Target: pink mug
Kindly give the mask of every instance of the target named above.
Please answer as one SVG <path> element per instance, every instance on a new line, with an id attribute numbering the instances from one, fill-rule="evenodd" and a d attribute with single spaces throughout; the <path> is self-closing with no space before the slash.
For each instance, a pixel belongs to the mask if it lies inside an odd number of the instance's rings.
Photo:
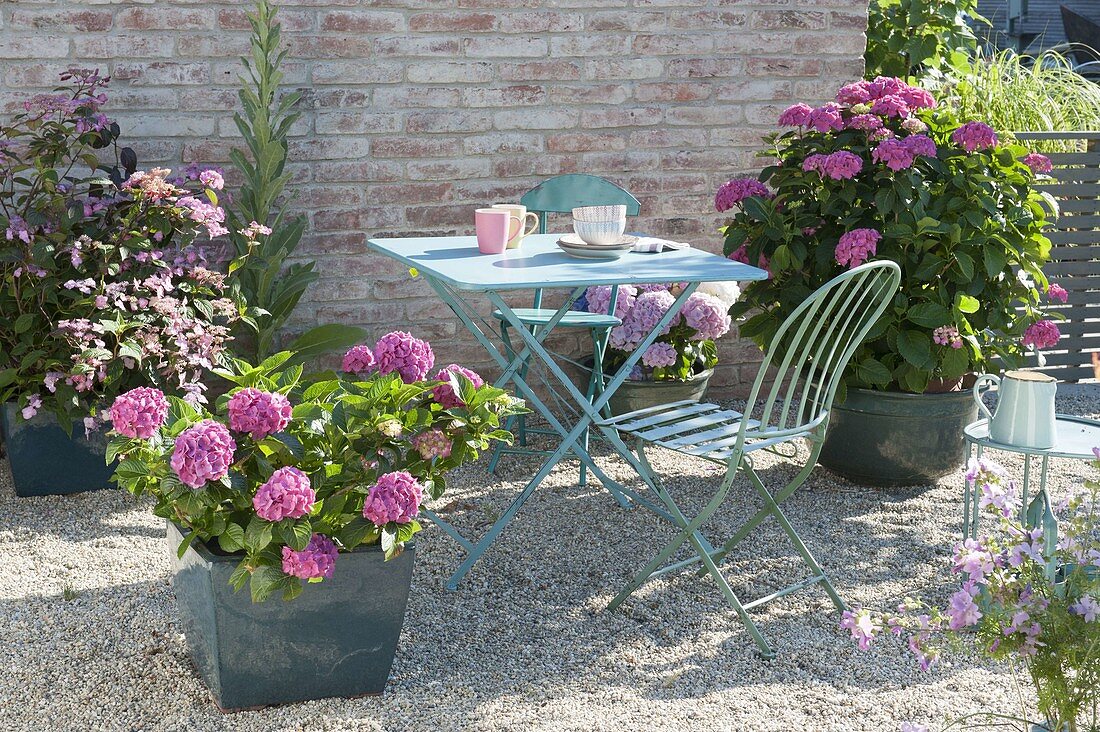
<path id="1" fill-rule="evenodd" d="M 475 226 L 479 251 L 484 254 L 500 254 L 504 252 L 508 242 L 521 230 L 523 221 L 505 209 L 482 208 L 475 211 Z"/>

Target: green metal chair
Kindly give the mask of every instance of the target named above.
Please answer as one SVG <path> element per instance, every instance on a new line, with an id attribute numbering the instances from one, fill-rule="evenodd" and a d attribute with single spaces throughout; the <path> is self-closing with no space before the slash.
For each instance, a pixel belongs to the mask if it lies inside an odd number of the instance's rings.
<path id="1" fill-rule="evenodd" d="M 547 213 L 569 214 L 576 207 L 594 205 L 625 205 L 628 217 L 638 216 L 641 207 L 636 198 L 620 186 L 600 177 L 586 174 L 567 174 L 548 179 L 522 196 L 520 202 L 539 217 L 538 233 L 543 234 L 547 232 Z M 612 314 L 569 312 L 558 324 L 558 328 L 584 328 L 589 330 L 592 338 L 594 363 L 587 389 L 587 396 L 590 401 L 603 391 L 602 359 L 611 329 L 622 322 Z M 527 447 L 527 432 L 535 433 L 558 434 L 545 430 L 527 428 L 525 418 L 521 416 L 513 419 L 508 429 L 514 429 L 517 435 L 517 446 L 511 448 L 499 442 L 490 460 L 489 471 L 494 473 L 502 456 L 509 453 L 535 454 L 550 453 Z M 535 290 L 533 307 L 514 309 L 520 321 L 534 332 L 549 323 L 556 312 L 555 308 L 542 308 L 543 290 Z M 514 356 L 507 324 L 498 310 L 492 314 L 501 322 L 501 335 L 509 358 Z M 586 467 L 581 463 L 579 485 L 586 486 L 587 478 Z M 617 288 L 613 288 L 612 303 L 617 298 Z M 584 445 L 589 445 L 587 432 L 584 436 Z M 521 371 L 525 379 L 527 371 L 526 365 Z"/>
<path id="2" fill-rule="evenodd" d="M 900 268 L 893 261 L 867 263 L 842 274 L 821 287 L 786 319 L 775 336 L 750 393 L 746 415 L 708 403 L 680 402 L 635 411 L 601 422 L 625 436 L 634 436 L 643 478 L 655 489 L 680 527 L 677 535 L 608 605 L 614 610 L 646 580 L 702 561 L 699 576 L 711 574 L 730 606 L 740 616 L 765 658 L 775 654 L 746 611 L 814 584 L 820 584 L 840 612 L 846 606 L 779 506 L 808 478 L 820 453 L 834 396 L 852 354 L 884 312 L 900 284 Z M 809 569 L 810 576 L 787 587 L 750 602 L 741 602 L 716 565 L 768 516 L 776 519 Z M 644 450 L 648 443 L 726 465 L 726 474 L 713 498 L 689 521 L 657 478 Z M 716 551 L 699 530 L 724 502 L 738 472 L 744 472 L 762 500 L 764 506 Z M 770 492 L 754 469 L 752 453 L 763 449 L 792 458 L 798 451 L 778 452 L 777 447 L 804 438 L 810 445 L 808 460 L 791 482 L 775 493 Z M 683 544 L 689 543 L 697 556 L 662 567 Z M 747 418 L 760 405 L 759 419 Z"/>

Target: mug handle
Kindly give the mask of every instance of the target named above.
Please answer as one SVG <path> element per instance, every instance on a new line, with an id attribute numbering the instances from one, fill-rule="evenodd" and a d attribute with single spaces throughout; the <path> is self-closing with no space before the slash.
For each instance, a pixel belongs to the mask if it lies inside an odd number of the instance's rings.
<path id="1" fill-rule="evenodd" d="M 974 399 L 980 411 L 986 415 L 987 419 L 991 421 L 993 419 L 993 415 L 985 405 L 981 398 L 981 387 L 983 383 L 989 381 L 991 385 L 999 390 L 1000 380 L 998 376 L 991 374 L 983 374 L 978 376 L 973 387 L 972 391 Z"/>
<path id="2" fill-rule="evenodd" d="M 509 233 L 506 241 L 510 241 L 523 229 L 523 220 L 518 217 L 510 214 L 508 217 L 510 221 L 509 226 Z M 515 228 L 513 231 L 511 222 L 515 222 Z"/>
<path id="3" fill-rule="evenodd" d="M 534 221 L 530 228 L 521 235 L 525 237 L 532 234 L 536 230 L 539 225 L 539 219 L 538 215 L 532 212 L 528 212 L 525 216 L 525 222 L 526 218 L 533 217 Z"/>

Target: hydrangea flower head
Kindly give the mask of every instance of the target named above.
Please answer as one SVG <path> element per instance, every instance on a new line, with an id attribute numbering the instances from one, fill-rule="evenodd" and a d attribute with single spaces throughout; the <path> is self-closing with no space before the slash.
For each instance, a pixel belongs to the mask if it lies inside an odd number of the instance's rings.
<path id="1" fill-rule="evenodd" d="M 296 551 L 286 546 L 282 547 L 282 569 L 284 573 L 305 580 L 321 578 L 329 578 L 333 576 L 335 563 L 338 555 L 338 551 L 333 541 L 329 538 L 320 534 L 314 534 L 305 549 L 301 551 Z"/>
<path id="2" fill-rule="evenodd" d="M 771 191 L 757 179 L 750 177 L 742 177 L 729 180 L 718 189 L 715 199 L 715 207 L 717 211 L 724 212 L 728 210 L 750 196 L 756 196 L 768 198 L 774 197 Z"/>
<path id="3" fill-rule="evenodd" d="M 612 287 L 607 285 L 589 286 L 584 295 L 587 305 L 587 312 L 606 315 L 610 312 Z M 638 291 L 637 287 L 630 285 L 621 285 L 619 288 L 614 311 L 614 315 L 622 319 L 634 304 Z"/>
<path id="4" fill-rule="evenodd" d="M 728 307 L 715 296 L 703 293 L 693 292 L 683 306 L 680 314 L 683 318 L 685 324 L 697 331 L 691 340 L 715 340 L 725 335 L 729 330 L 732 322 L 728 312 Z"/>
<path id="5" fill-rule="evenodd" d="M 375 359 L 373 351 L 366 344 L 359 344 L 350 348 L 345 354 L 342 360 L 342 370 L 346 373 L 359 375 L 371 372 L 375 365 Z"/>
<path id="6" fill-rule="evenodd" d="M 1031 153 L 1022 158 L 1022 162 L 1031 169 L 1033 173 L 1040 174 L 1050 173 L 1052 170 L 1052 164 L 1049 158 L 1044 155 L 1037 153 Z"/>
<path id="7" fill-rule="evenodd" d="M 738 301 L 741 294 L 741 290 L 737 283 L 732 281 L 724 282 L 711 282 L 701 283 L 695 292 L 713 295 L 723 302 L 727 307 L 727 309 Z"/>
<path id="8" fill-rule="evenodd" d="M 423 380 L 434 364 L 434 353 L 428 343 L 402 331 L 395 331 L 385 335 L 378 340 L 374 350 L 374 354 L 379 374 L 388 374 L 396 371 L 405 383 L 412 383 Z"/>
<path id="9" fill-rule="evenodd" d="M 1062 286 L 1052 283 L 1048 285 L 1047 296 L 1052 302 L 1059 302 L 1063 304 L 1068 303 L 1068 293 Z"/>
<path id="10" fill-rule="evenodd" d="M 1052 321 L 1038 321 L 1027 328 L 1024 333 L 1023 342 L 1024 346 L 1030 346 L 1036 349 L 1042 349 L 1054 347 L 1058 342 L 1061 334 L 1056 324 Z"/>
<path id="11" fill-rule="evenodd" d="M 861 81 L 843 86 L 838 90 L 836 97 L 836 101 L 840 103 L 849 105 L 866 103 L 873 100 L 866 81 Z"/>
<path id="12" fill-rule="evenodd" d="M 449 456 L 452 450 L 452 441 L 442 430 L 434 428 L 414 435 L 411 441 L 412 446 L 424 460 L 431 460 L 436 458 L 443 459 Z"/>
<path id="13" fill-rule="evenodd" d="M 819 132 L 824 133 L 841 130 L 844 128 L 844 124 L 839 105 L 830 102 L 812 110 L 806 124 Z"/>
<path id="14" fill-rule="evenodd" d="M 900 96 L 892 95 L 888 95 L 875 100 L 871 107 L 871 113 L 879 116 L 903 118 L 908 117 L 910 113 L 910 109 L 907 103 Z"/>
<path id="15" fill-rule="evenodd" d="M 902 144 L 915 156 L 934 157 L 937 155 L 937 148 L 934 141 L 926 135 L 922 134 L 914 134 L 907 137 L 902 140 Z"/>
<path id="16" fill-rule="evenodd" d="M 290 421 L 293 410 L 286 396 L 280 393 L 263 391 L 249 386 L 234 393 L 227 403 L 228 418 L 230 427 L 234 432 L 249 433 L 253 440 L 261 440 L 270 435 L 285 429 Z"/>
<path id="17" fill-rule="evenodd" d="M 451 374 L 460 374 L 472 382 L 475 388 L 480 388 L 484 385 L 484 381 L 476 372 L 456 364 L 450 364 L 439 371 L 435 376 L 436 380 L 444 382 L 432 389 L 433 399 L 446 409 L 465 406 L 464 402 L 450 383 Z"/>
<path id="18" fill-rule="evenodd" d="M 867 113 L 854 115 L 847 122 L 847 128 L 867 131 L 873 131 L 883 127 L 883 122 L 878 116 Z"/>
<path id="19" fill-rule="evenodd" d="M 275 470 L 270 478 L 258 490 L 253 499 L 253 506 L 258 516 L 268 521 L 274 522 L 289 518 L 297 519 L 310 513 L 313 507 L 316 496 L 308 478 L 299 468 L 287 466 Z"/>
<path id="20" fill-rule="evenodd" d="M 952 326 L 939 326 L 933 332 L 933 342 L 939 345 L 949 346 L 954 349 L 963 347 L 963 341 L 956 327 Z"/>
<path id="21" fill-rule="evenodd" d="M 853 178 L 862 170 L 863 162 L 862 157 L 847 151 L 837 151 L 826 156 L 822 162 L 819 171 L 823 178 L 827 177 L 836 180 L 845 180 Z"/>
<path id="22" fill-rule="evenodd" d="M 998 144 L 998 137 L 992 127 L 980 122 L 969 122 L 959 126 L 952 134 L 950 139 L 968 152 L 973 152 L 977 150 L 992 148 Z"/>
<path id="23" fill-rule="evenodd" d="M 381 475 L 370 489 L 363 510 L 363 516 L 377 526 L 383 526 L 390 522 L 409 523 L 417 516 L 424 494 L 423 486 L 407 471 L 397 471 Z"/>
<path id="24" fill-rule="evenodd" d="M 871 256 L 875 255 L 877 251 L 877 243 L 881 239 L 881 235 L 877 230 L 868 228 L 860 228 L 847 232 L 841 236 L 835 250 L 835 257 L 838 264 L 852 268 L 864 263 Z"/>
<path id="25" fill-rule="evenodd" d="M 920 87 L 906 84 L 894 94 L 903 100 L 910 109 L 928 109 L 933 108 L 937 105 L 934 96 L 928 91 Z"/>
<path id="26" fill-rule="evenodd" d="M 913 164 L 914 154 L 904 142 L 892 137 L 883 140 L 875 147 L 872 153 L 872 160 L 882 163 L 892 170 L 896 172 L 909 168 Z"/>
<path id="27" fill-rule="evenodd" d="M 116 433 L 129 437 L 140 439 L 150 439 L 166 421 L 169 407 L 164 394 L 158 389 L 147 387 L 139 387 L 119 395 L 114 401 L 109 411 L 109 417 Z"/>
<path id="28" fill-rule="evenodd" d="M 236 444 L 225 426 L 208 418 L 186 429 L 176 438 L 170 464 L 173 470 L 183 483 L 194 489 L 201 489 L 208 481 L 217 481 L 227 476 L 229 467 L 232 463 Z"/>
<path id="29" fill-rule="evenodd" d="M 652 368 L 673 366 L 677 360 L 677 354 L 675 349 L 671 344 L 658 342 L 650 345 L 643 354 L 641 358 L 642 363 L 647 366 Z"/>
<path id="30" fill-rule="evenodd" d="M 804 103 L 798 103 L 789 107 L 782 112 L 778 119 L 779 126 L 800 127 L 804 127 L 808 122 L 813 109 L 808 105 Z"/>

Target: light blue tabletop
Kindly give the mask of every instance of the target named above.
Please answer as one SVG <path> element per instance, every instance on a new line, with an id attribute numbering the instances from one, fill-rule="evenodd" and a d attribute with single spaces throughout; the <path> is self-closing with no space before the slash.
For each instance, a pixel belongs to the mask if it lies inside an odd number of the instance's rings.
<path id="1" fill-rule="evenodd" d="M 561 234 L 544 234 L 525 237 L 521 248 L 498 255 L 486 255 L 479 253 L 475 236 L 370 239 L 367 246 L 460 290 L 473 291 L 501 291 L 591 285 L 638 284 L 678 281 L 699 282 L 765 280 L 769 274 L 764 270 L 697 249 L 668 250 L 661 253 L 628 253 L 618 260 L 590 260 L 574 258 L 561 251 L 555 243 Z"/>

